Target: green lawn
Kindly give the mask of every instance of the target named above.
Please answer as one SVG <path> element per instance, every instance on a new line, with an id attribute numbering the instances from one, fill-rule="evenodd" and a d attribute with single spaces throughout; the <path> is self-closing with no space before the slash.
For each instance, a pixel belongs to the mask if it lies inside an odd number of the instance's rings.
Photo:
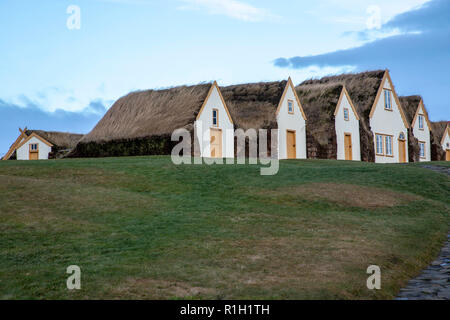
<path id="1" fill-rule="evenodd" d="M 403 165 L 384 165 L 330 161 L 283 161 L 277 176 L 259 176 L 259 166 L 217 165 L 174 166 L 168 157 L 135 157 L 129 158 L 83 159 L 30 162 L 0 161 L 0 299 L 7 299 L 142 299 L 378 299 L 393 298 L 401 287 L 436 257 L 449 229 L 450 217 L 450 179 L 443 174 L 421 168 L 419 164 Z M 66 289 L 66 267 L 78 264 L 82 270 L 82 289 L 74 292 Z M 377 292 L 366 288 L 366 269 L 371 264 L 380 265 L 382 274 L 382 288 Z M 445 167 L 449 163 L 435 163 Z"/>

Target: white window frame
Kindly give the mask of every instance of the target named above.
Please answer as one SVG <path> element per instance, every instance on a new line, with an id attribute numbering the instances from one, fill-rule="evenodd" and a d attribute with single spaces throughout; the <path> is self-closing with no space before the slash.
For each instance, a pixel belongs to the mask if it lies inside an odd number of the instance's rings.
<path id="1" fill-rule="evenodd" d="M 376 153 L 377 156 L 390 157 L 394 157 L 394 144 L 393 146 L 394 141 L 394 137 L 391 135 L 376 133 L 375 135 L 376 151 L 375 149 Z M 381 146 L 381 152 L 379 152 L 380 148 Z"/>
<path id="2" fill-rule="evenodd" d="M 420 158 L 425 159 L 426 157 L 426 142 L 422 141 L 419 141 L 419 152 Z"/>
<path id="3" fill-rule="evenodd" d="M 292 100 L 288 100 L 288 113 L 290 114 L 294 114 L 294 101 Z"/>
<path id="4" fill-rule="evenodd" d="M 219 110 L 215 108 L 212 111 L 212 123 L 213 127 L 218 127 L 219 125 Z"/>
<path id="5" fill-rule="evenodd" d="M 385 138 L 385 156 L 393 156 L 393 137 L 389 135 L 386 135 Z M 388 142 L 389 140 L 389 144 Z"/>
<path id="6" fill-rule="evenodd" d="M 345 121 L 349 121 L 349 110 L 348 108 L 344 108 L 343 111 L 344 115 L 344 119 Z"/>
<path id="7" fill-rule="evenodd" d="M 385 105 L 385 110 L 392 111 L 392 94 L 391 90 L 388 89 L 384 89 Z"/>
<path id="8" fill-rule="evenodd" d="M 424 117 L 423 115 L 419 115 L 418 122 L 419 120 L 419 128 L 420 130 L 424 130 Z"/>

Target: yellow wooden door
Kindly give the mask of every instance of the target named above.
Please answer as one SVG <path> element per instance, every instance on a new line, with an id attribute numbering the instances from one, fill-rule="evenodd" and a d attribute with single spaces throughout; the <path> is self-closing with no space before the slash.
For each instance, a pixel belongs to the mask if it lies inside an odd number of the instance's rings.
<path id="1" fill-rule="evenodd" d="M 38 160 L 38 152 L 29 152 L 29 160 Z"/>
<path id="2" fill-rule="evenodd" d="M 345 134 L 344 144 L 345 148 L 345 160 L 352 160 L 352 139 L 350 134 Z"/>
<path id="3" fill-rule="evenodd" d="M 219 129 L 210 129 L 211 135 L 210 143 L 211 153 L 211 157 L 214 158 L 222 158 L 222 131 Z"/>
<path id="4" fill-rule="evenodd" d="M 290 159 L 296 159 L 296 135 L 295 131 L 287 131 L 287 158 Z"/>
<path id="5" fill-rule="evenodd" d="M 406 163 L 406 142 L 403 140 L 399 140 L 399 162 L 402 163 Z"/>
<path id="6" fill-rule="evenodd" d="M 446 150 L 446 161 L 450 161 L 450 150 Z"/>

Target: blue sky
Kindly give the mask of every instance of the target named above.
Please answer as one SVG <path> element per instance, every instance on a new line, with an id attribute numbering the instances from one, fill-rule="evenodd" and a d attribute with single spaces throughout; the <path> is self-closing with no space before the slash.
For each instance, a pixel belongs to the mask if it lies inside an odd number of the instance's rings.
<path id="1" fill-rule="evenodd" d="M 246 82 L 280 80 L 291 76 L 296 84 L 306 79 L 344 72 L 389 68 L 398 93 L 402 95 L 415 94 L 423 95 L 432 120 L 450 119 L 450 107 L 446 96 L 450 85 L 450 0 L 321 0 L 315 1 L 219 0 L 0 0 L 0 155 L 5 153 L 18 134 L 18 127 L 88 133 L 115 100 L 132 90 L 157 88 L 215 80 L 221 85 Z M 69 30 L 66 23 L 71 14 L 66 11 L 71 4 L 80 8 L 80 29 Z"/>

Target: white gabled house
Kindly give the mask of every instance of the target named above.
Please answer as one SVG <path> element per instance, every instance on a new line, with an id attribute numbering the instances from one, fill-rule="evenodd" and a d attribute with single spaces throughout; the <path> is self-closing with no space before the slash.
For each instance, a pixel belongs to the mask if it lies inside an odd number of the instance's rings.
<path id="1" fill-rule="evenodd" d="M 290 77 L 287 81 L 252 83 L 222 87 L 221 91 L 232 116 L 235 122 L 235 129 L 242 129 L 246 132 L 250 129 L 258 130 L 263 129 L 267 130 L 270 141 L 271 130 L 277 130 L 277 137 L 276 150 L 271 150 L 272 141 L 267 142 L 267 148 L 272 158 L 285 159 L 306 159 L 307 155 L 306 148 L 306 117 Z M 249 136 L 249 141 L 253 139 Z"/>
<path id="2" fill-rule="evenodd" d="M 50 158 L 59 158 L 66 154 L 77 145 L 76 144 L 84 135 L 61 132 L 54 132 L 39 130 L 25 130 L 19 129 L 20 135 L 12 145 L 2 160 L 16 159 L 17 160 L 46 160 Z"/>
<path id="3" fill-rule="evenodd" d="M 414 96 L 400 97 L 399 100 L 410 124 L 410 131 L 417 142 L 410 142 L 409 146 L 410 160 L 415 161 L 431 161 L 431 135 L 432 127 L 422 97 L 416 95 Z M 417 143 L 417 147 L 413 145 Z M 410 138 L 412 140 L 411 135 Z"/>
<path id="4" fill-rule="evenodd" d="M 329 159 L 361 161 L 360 142 L 360 118 L 356 109 L 344 85 L 335 82 L 323 83 L 319 80 L 308 80 L 296 87 L 297 93 L 302 102 L 305 113 L 308 118 L 307 129 L 307 146 L 308 158 Z"/>
<path id="5" fill-rule="evenodd" d="M 356 109 L 344 85 L 342 89 L 340 97 L 334 114 L 335 118 L 335 126 L 337 145 L 337 160 L 346 160 L 361 161 L 360 140 L 360 118 Z"/>
<path id="6" fill-rule="evenodd" d="M 369 116 L 371 129 L 374 135 L 375 153 L 375 162 L 380 163 L 404 163 L 408 162 L 408 131 L 409 125 L 407 121 L 403 110 L 397 95 L 388 70 L 386 69 L 374 103 Z"/>
<path id="7" fill-rule="evenodd" d="M 40 136 L 35 133 L 33 133 L 30 135 L 17 146 L 16 151 L 17 160 L 45 160 L 49 159 L 49 154 L 51 153 L 53 145 L 49 142 Z"/>
<path id="8" fill-rule="evenodd" d="M 206 98 L 203 103 L 195 121 L 195 130 L 196 138 L 199 144 L 200 152 L 200 157 L 223 158 L 234 158 L 234 124 L 230 114 L 216 81 L 214 82 L 210 89 Z"/>
<path id="9" fill-rule="evenodd" d="M 419 141 L 419 153 L 420 161 L 431 161 L 431 125 L 429 119 L 428 114 L 424 105 L 423 100 L 421 100 L 417 109 L 417 111 L 411 125 L 414 137 L 416 137 Z"/>
<path id="10" fill-rule="evenodd" d="M 276 117 L 279 131 L 278 136 L 278 145 L 279 159 L 307 159 L 306 144 L 306 121 L 307 119 L 291 79 L 289 78 L 276 111 Z"/>

